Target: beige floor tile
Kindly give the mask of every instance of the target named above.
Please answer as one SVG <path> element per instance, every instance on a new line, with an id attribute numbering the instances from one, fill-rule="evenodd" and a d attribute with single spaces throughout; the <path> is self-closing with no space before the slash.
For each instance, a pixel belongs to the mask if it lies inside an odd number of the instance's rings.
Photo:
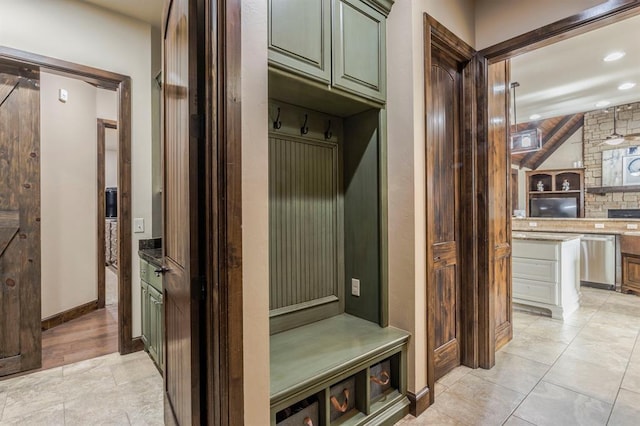
<path id="1" fill-rule="evenodd" d="M 159 374 L 157 369 L 146 353 L 144 353 L 145 358 L 133 358 L 122 363 L 113 365 L 110 367 L 117 386 L 128 382 L 137 381 L 151 377 L 157 376 Z"/>
<path id="2" fill-rule="evenodd" d="M 13 378 L 0 381 L 0 392 L 19 389 L 18 388 L 26 387 L 33 388 L 62 378 L 62 368 L 60 367 L 31 373 Z"/>
<path id="3" fill-rule="evenodd" d="M 540 318 L 524 330 L 526 334 L 544 338 L 558 342 L 568 344 L 577 336 L 581 329 L 581 327 L 567 324 L 559 320 L 548 318 Z"/>
<path id="4" fill-rule="evenodd" d="M 404 423 L 400 424 L 407 426 L 439 425 L 446 426 L 446 425 L 459 426 L 465 426 L 465 423 L 462 423 L 444 414 L 435 406 L 427 409 L 422 415 L 417 418 L 410 416 L 404 417 Z"/>
<path id="5" fill-rule="evenodd" d="M 130 423 L 126 411 L 121 407 L 115 394 L 110 397 L 103 395 L 97 398 L 93 394 L 86 397 L 78 398 L 66 403 L 64 412 L 65 418 L 65 426 L 82 426 L 90 424 L 93 425 L 129 425 Z"/>
<path id="6" fill-rule="evenodd" d="M 3 412 L 7 396 L 6 392 L 4 392 L 0 391 L 0 420 L 2 420 L 3 414 Z"/>
<path id="7" fill-rule="evenodd" d="M 514 308 L 513 312 L 512 323 L 513 321 L 514 330 L 521 330 L 527 327 L 539 319 L 544 318 L 543 316 L 521 311 Z"/>
<path id="8" fill-rule="evenodd" d="M 436 382 L 434 388 L 435 395 L 436 397 L 444 392 L 448 389 L 448 387 L 439 382 Z"/>
<path id="9" fill-rule="evenodd" d="M 524 420 L 539 426 L 574 425 L 586 426 L 591 425 L 605 425 L 611 410 L 612 405 L 543 381 L 527 397 L 514 413 L 514 415 Z"/>
<path id="10" fill-rule="evenodd" d="M 601 311 L 603 310 L 600 310 L 591 317 L 590 323 L 606 325 L 614 327 L 623 328 L 637 332 L 640 331 L 640 321 L 638 321 L 638 317 L 621 313 Z"/>
<path id="11" fill-rule="evenodd" d="M 116 384 L 109 366 L 105 366 L 96 368 L 83 373 L 69 375 L 64 377 L 58 389 L 63 396 L 66 403 L 75 399 L 91 393 L 105 394 L 116 390 Z"/>
<path id="12" fill-rule="evenodd" d="M 626 370 L 621 387 L 622 388 L 640 394 L 640 362 L 636 362 L 634 361 L 629 364 Z M 640 407 L 640 398 L 637 402 Z"/>
<path id="13" fill-rule="evenodd" d="M 570 354 L 563 354 L 544 377 L 543 381 L 555 384 L 574 391 L 611 404 L 614 402 L 624 374 L 624 369 L 598 361 L 597 363 L 589 362 L 577 358 Z"/>
<path id="14" fill-rule="evenodd" d="M 48 407 L 44 409 L 21 416 L 14 417 L 4 420 L 5 419 L 0 420 L 0 426 L 18 425 L 23 426 L 52 426 L 65 425 L 64 408 L 62 402 Z"/>
<path id="15" fill-rule="evenodd" d="M 573 313 L 563 320 L 566 324 L 576 326 L 582 326 L 588 323 L 597 311 L 597 309 L 595 308 L 581 306 Z"/>
<path id="16" fill-rule="evenodd" d="M 525 395 L 498 385 L 491 383 L 473 375 L 467 374 L 453 385 L 437 399 L 434 406 L 441 413 L 460 423 L 468 425 L 498 425 L 503 423 L 522 400 Z"/>
<path id="17" fill-rule="evenodd" d="M 469 367 L 463 366 L 459 366 L 454 369 L 450 372 L 438 380 L 439 383 L 447 387 L 449 387 L 466 375 L 473 370 Z"/>
<path id="18" fill-rule="evenodd" d="M 553 341 L 539 336 L 530 335 L 525 332 L 514 335 L 514 339 L 501 349 L 502 351 L 523 357 L 530 360 L 550 365 L 554 363 L 567 347 L 567 344 Z"/>
<path id="19" fill-rule="evenodd" d="M 509 418 L 504 424 L 504 426 L 532 426 L 533 424 L 526 421 L 516 416 L 513 415 L 509 417 Z"/>
<path id="20" fill-rule="evenodd" d="M 637 426 L 640 422 L 640 394 L 625 390 L 626 389 L 621 389 L 614 406 L 608 424 L 614 426 Z"/>
<path id="21" fill-rule="evenodd" d="M 546 373 L 549 369 L 548 365 L 529 360 L 525 358 L 505 352 L 500 351 L 496 355 L 496 364 L 491 370 L 479 369 L 473 370 L 469 373 L 488 381 L 505 387 L 523 394 L 529 393 Z"/>
<path id="22" fill-rule="evenodd" d="M 122 363 L 122 357 L 118 352 L 86 360 L 63 366 L 63 376 L 65 377 L 77 374 L 81 374 L 105 367 Z"/>
<path id="23" fill-rule="evenodd" d="M 13 418 L 24 417 L 36 412 L 61 404 L 65 401 L 63 395 L 59 393 L 57 389 L 62 379 L 56 378 L 47 383 L 41 383 L 37 386 L 29 387 L 29 386 L 8 390 L 2 420 L 4 421 Z"/>
<path id="24" fill-rule="evenodd" d="M 607 302 L 613 292 L 605 290 L 595 289 L 587 287 L 581 287 L 581 298 L 580 303 L 581 307 L 600 308 L 603 304 Z"/>

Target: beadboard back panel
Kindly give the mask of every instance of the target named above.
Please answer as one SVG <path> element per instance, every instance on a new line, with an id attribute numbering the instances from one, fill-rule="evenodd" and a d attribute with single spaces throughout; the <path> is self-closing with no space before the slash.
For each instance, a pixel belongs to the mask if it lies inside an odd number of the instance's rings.
<path id="1" fill-rule="evenodd" d="M 325 143 L 284 135 L 272 134 L 269 139 L 269 158 L 270 178 L 269 182 L 270 280 L 270 312 L 272 333 L 337 314 L 343 311 L 343 267 L 340 260 L 343 241 L 341 226 L 339 151 L 337 144 L 332 142 Z"/>

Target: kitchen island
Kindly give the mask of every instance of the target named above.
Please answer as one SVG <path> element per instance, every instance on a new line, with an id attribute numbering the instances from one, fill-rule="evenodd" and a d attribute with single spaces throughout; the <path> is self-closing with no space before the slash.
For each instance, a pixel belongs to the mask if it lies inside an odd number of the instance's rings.
<path id="1" fill-rule="evenodd" d="M 514 231 L 512 235 L 513 241 L 513 301 L 515 305 L 522 305 L 551 313 L 552 318 L 563 319 L 572 313 L 579 307 L 580 293 L 580 234 L 532 232 L 520 232 Z"/>

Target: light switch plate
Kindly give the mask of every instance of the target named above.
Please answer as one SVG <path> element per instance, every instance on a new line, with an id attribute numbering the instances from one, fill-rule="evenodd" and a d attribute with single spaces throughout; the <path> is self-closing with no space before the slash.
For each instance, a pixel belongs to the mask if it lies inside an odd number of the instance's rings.
<path id="1" fill-rule="evenodd" d="M 59 96 L 58 98 L 60 102 L 66 103 L 68 100 L 68 91 L 66 90 L 61 88 L 60 90 L 59 88 Z"/>
<path id="2" fill-rule="evenodd" d="M 359 297 L 360 295 L 360 280 L 358 279 L 352 278 L 351 287 L 351 294 L 354 296 Z"/>
<path id="3" fill-rule="evenodd" d="M 144 218 L 134 218 L 134 233 L 144 233 Z"/>

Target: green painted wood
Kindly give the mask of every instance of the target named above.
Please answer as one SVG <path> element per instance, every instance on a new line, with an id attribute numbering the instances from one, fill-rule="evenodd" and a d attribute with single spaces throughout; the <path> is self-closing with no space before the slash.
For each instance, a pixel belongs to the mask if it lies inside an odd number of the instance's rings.
<path id="1" fill-rule="evenodd" d="M 389 285 L 388 262 L 388 171 L 387 162 L 388 156 L 387 133 L 387 118 L 386 109 L 381 109 L 379 116 L 379 155 L 378 159 L 379 175 L 379 198 L 380 220 L 379 224 L 380 234 L 380 286 L 381 290 L 380 297 L 380 325 L 384 327 L 389 324 Z"/>
<path id="2" fill-rule="evenodd" d="M 148 287 L 150 286 L 143 280 L 141 280 L 141 307 L 142 333 L 141 337 L 147 351 L 149 346 L 150 328 L 149 305 L 150 305 Z"/>
<path id="3" fill-rule="evenodd" d="M 149 344 L 147 349 L 150 355 L 154 360 L 158 366 L 162 366 L 162 331 L 163 327 L 162 306 L 162 296 L 156 289 L 151 286 L 148 287 L 149 301 L 149 334 L 148 338 Z"/>
<path id="4" fill-rule="evenodd" d="M 333 85 L 347 91 L 383 102 L 386 98 L 386 17 L 375 9 L 357 0 L 333 0 L 332 32 L 333 36 L 332 64 L 333 70 Z"/>
<path id="5" fill-rule="evenodd" d="M 269 167 L 270 173 L 269 190 L 270 272 L 270 293 L 271 329 L 272 333 L 340 313 L 343 276 L 340 260 L 340 248 L 342 239 L 339 229 L 338 183 L 339 179 L 338 160 L 338 146 L 334 143 L 324 143 L 295 139 L 286 135 L 272 135 L 269 140 Z"/>
<path id="6" fill-rule="evenodd" d="M 345 264 L 345 312 L 377 323 L 381 323 L 381 302 L 382 288 L 380 258 L 380 246 L 381 240 L 380 229 L 379 164 L 379 114 L 378 110 L 371 110 L 345 120 L 344 126 L 345 138 L 343 157 L 344 170 Z M 351 296 L 351 282 L 354 278 L 360 280 L 361 291 L 359 297 Z"/>
<path id="7" fill-rule="evenodd" d="M 331 25 L 330 0 L 269 0 L 269 60 L 271 65 L 301 74 L 309 78 L 327 83 L 331 82 Z"/>
<path id="8" fill-rule="evenodd" d="M 155 273 L 155 266 L 143 259 L 140 259 L 140 270 L 142 329 L 142 335 L 141 337 L 147 351 L 162 371 L 164 363 L 163 355 L 164 335 L 164 318 L 162 288 L 162 278 Z"/>
<path id="9" fill-rule="evenodd" d="M 343 314 L 270 336 L 270 390 L 272 407 L 278 407 L 279 403 L 286 403 L 298 395 L 303 395 L 306 391 L 315 393 L 328 383 L 335 383 L 391 355 L 405 350 L 410 333 L 391 327 L 382 328 L 376 324 L 347 314 Z"/>

